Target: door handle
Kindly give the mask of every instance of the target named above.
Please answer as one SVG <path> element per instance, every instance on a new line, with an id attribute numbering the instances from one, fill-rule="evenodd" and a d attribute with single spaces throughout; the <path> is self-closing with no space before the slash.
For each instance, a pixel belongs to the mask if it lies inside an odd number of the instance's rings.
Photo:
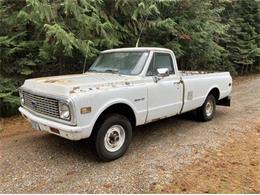
<path id="1" fill-rule="evenodd" d="M 181 84 L 181 81 L 177 81 L 179 82 L 172 82 L 175 84 Z"/>

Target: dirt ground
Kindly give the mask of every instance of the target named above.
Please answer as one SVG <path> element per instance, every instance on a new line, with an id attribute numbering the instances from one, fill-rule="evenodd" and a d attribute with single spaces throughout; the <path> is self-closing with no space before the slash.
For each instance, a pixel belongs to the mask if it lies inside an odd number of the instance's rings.
<path id="1" fill-rule="evenodd" d="M 92 153 L 91 145 L 88 140 L 74 142 L 43 132 L 33 130 L 28 123 L 19 116 L 4 119 L 0 119 L 0 193 L 142 193 L 147 192 L 176 193 L 189 193 L 193 192 L 200 193 L 260 193 L 260 187 L 260 97 L 260 75 L 235 78 L 232 95 L 232 107 L 218 107 L 214 120 L 206 123 L 197 122 L 191 114 L 186 114 L 136 128 L 133 141 L 126 155 L 115 161 L 107 163 L 99 162 Z"/>
<path id="2" fill-rule="evenodd" d="M 169 184 L 165 185 L 155 184 L 151 188 L 151 193 L 194 193 L 198 194 L 203 193 L 219 193 L 223 194 L 228 193 L 234 193 L 238 194 L 249 193 L 260 193 L 260 124 L 254 131 L 250 131 L 243 136 L 236 138 L 233 142 L 225 144 L 219 151 L 207 151 L 203 158 L 198 159 L 191 165 L 185 167 L 180 170 L 173 171 L 173 179 Z"/>

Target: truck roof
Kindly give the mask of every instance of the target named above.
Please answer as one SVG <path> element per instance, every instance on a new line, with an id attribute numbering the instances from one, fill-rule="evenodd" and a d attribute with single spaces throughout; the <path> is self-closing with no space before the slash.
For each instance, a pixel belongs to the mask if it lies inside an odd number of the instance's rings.
<path id="1" fill-rule="evenodd" d="M 136 51 L 162 51 L 173 52 L 169 49 L 156 47 L 130 47 L 128 48 L 120 48 L 105 50 L 100 53 L 104 53 L 119 52 Z"/>

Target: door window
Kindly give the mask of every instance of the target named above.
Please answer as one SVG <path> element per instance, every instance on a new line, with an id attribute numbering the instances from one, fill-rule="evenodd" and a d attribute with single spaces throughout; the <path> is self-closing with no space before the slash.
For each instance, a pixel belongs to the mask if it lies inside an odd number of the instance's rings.
<path id="1" fill-rule="evenodd" d="M 154 53 L 153 57 L 150 64 L 146 75 L 149 76 L 157 75 L 158 74 L 157 69 L 160 68 L 168 68 L 170 74 L 175 74 L 174 71 L 171 55 L 167 53 Z"/>

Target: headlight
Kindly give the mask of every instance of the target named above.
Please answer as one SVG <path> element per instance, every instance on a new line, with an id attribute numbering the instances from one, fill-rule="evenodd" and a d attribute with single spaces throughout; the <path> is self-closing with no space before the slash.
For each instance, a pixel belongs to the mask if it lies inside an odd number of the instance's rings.
<path id="1" fill-rule="evenodd" d="M 70 116 L 71 117 L 69 105 L 65 103 L 59 103 L 59 110 L 60 118 L 67 120 L 70 120 Z"/>

